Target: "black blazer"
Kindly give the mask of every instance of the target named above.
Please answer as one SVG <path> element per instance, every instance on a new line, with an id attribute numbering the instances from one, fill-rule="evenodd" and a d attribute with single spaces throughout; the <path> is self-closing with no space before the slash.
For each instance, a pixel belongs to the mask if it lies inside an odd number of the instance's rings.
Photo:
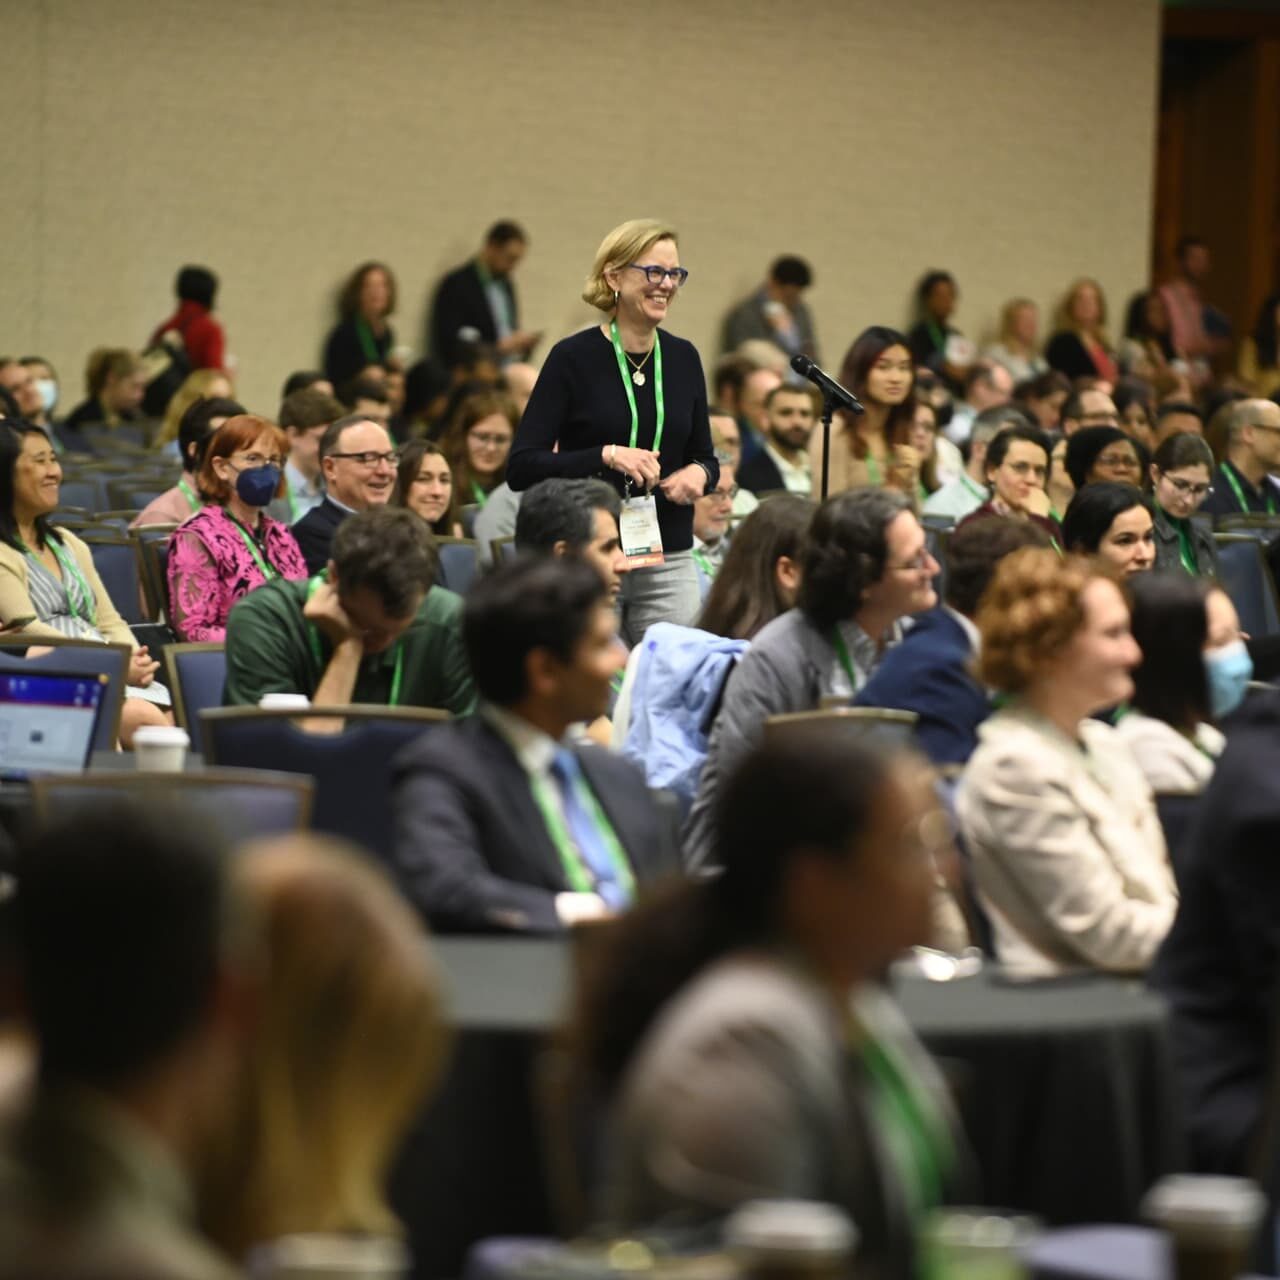
<path id="1" fill-rule="evenodd" d="M 1061 330 L 1053 335 L 1045 350 L 1045 358 L 1050 367 L 1071 379 L 1098 376 L 1098 370 L 1082 340 L 1073 330 Z"/>
<path id="2" fill-rule="evenodd" d="M 434 929 L 459 932 L 517 931 L 554 932 L 562 929 L 555 907 L 555 895 L 571 890 L 521 765 L 504 739 L 482 716 L 476 716 L 437 727 L 401 752 L 392 763 L 395 869 L 403 890 Z M 602 748 L 587 744 L 576 748 L 585 776 L 625 850 L 638 885 L 678 868 L 678 856 L 662 813 L 634 764 Z"/>
<path id="3" fill-rule="evenodd" d="M 431 354 L 448 368 L 457 364 L 470 346 L 474 345 L 477 339 L 460 337 L 460 332 L 469 329 L 478 334 L 478 341 L 488 345 L 496 344 L 498 337 L 497 326 L 476 262 L 472 260 L 443 277 L 437 288 L 431 304 L 428 343 Z M 496 283 L 507 295 L 514 329 L 519 327 L 517 300 L 513 286 L 508 278 L 499 278 Z"/>
<path id="4" fill-rule="evenodd" d="M 1182 570 L 1181 549 L 1177 531 L 1167 514 L 1160 507 L 1153 504 L 1153 521 L 1156 546 L 1156 570 L 1176 572 Z M 1216 577 L 1218 573 L 1218 552 L 1211 528 L 1198 521 L 1191 521 L 1191 534 L 1199 575 Z"/>
<path id="5" fill-rule="evenodd" d="M 786 489 L 785 482 L 776 464 L 767 452 L 762 447 L 749 458 L 744 458 L 736 474 L 736 480 L 739 486 L 757 494 Z"/>
<path id="6" fill-rule="evenodd" d="M 326 497 L 291 528 L 303 554 L 309 574 L 313 576 L 326 567 L 330 559 L 332 543 L 337 528 L 351 514 Z"/>

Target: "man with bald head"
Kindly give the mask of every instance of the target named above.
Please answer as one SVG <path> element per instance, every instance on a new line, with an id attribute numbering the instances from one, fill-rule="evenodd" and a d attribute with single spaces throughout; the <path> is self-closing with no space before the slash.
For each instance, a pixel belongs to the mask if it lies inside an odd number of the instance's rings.
<path id="1" fill-rule="evenodd" d="M 1228 424 L 1226 459 L 1214 474 L 1212 491 L 1200 510 L 1215 516 L 1231 514 L 1280 514 L 1280 487 L 1271 475 L 1280 471 L 1280 406 L 1268 400 L 1249 399 L 1237 402 L 1231 409 Z"/>
<path id="2" fill-rule="evenodd" d="M 328 564 L 335 531 L 350 514 L 386 504 L 391 497 L 396 475 L 397 453 L 386 428 L 357 413 L 337 419 L 329 425 L 320 441 L 319 453 L 325 486 L 324 499 L 293 526 L 293 532 L 303 553 L 309 574 L 316 575 Z"/>

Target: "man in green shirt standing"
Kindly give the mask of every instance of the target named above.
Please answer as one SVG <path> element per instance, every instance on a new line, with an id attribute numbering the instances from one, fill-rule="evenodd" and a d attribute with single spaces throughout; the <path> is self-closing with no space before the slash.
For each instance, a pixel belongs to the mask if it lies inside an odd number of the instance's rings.
<path id="1" fill-rule="evenodd" d="M 317 705 L 360 703 L 444 708 L 460 716 L 472 712 L 476 696 L 461 636 L 462 599 L 434 583 L 438 557 L 426 523 L 407 509 L 379 506 L 350 516 L 337 530 L 327 570 L 309 581 L 273 580 L 245 596 L 230 613 L 226 638 L 225 705 L 255 705 L 268 693 L 301 693 Z"/>

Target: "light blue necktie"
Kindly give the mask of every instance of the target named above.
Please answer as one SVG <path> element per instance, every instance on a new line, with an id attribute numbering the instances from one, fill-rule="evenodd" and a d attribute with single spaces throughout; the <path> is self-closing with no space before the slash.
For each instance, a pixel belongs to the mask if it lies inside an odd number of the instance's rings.
<path id="1" fill-rule="evenodd" d="M 572 751 L 562 747 L 557 749 L 550 767 L 550 772 L 560 791 L 568 831 L 595 883 L 596 892 L 612 910 L 620 910 L 630 905 L 630 897 L 626 888 L 619 883 L 617 871 L 604 834 L 601 830 L 595 816 L 583 802 L 579 788 L 589 785 L 583 777 L 579 760 Z"/>

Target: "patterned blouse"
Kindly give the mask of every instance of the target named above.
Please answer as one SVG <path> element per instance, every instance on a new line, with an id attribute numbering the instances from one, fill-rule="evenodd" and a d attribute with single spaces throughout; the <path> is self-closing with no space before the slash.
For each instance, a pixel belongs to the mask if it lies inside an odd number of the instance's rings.
<path id="1" fill-rule="evenodd" d="M 227 620 L 234 603 L 270 578 L 305 579 L 307 575 L 306 564 L 292 532 L 283 524 L 263 514 L 256 535 L 239 523 L 223 506 L 211 503 L 185 521 L 175 532 L 170 543 L 167 568 L 170 604 L 170 623 L 181 641 L 224 642 Z"/>

